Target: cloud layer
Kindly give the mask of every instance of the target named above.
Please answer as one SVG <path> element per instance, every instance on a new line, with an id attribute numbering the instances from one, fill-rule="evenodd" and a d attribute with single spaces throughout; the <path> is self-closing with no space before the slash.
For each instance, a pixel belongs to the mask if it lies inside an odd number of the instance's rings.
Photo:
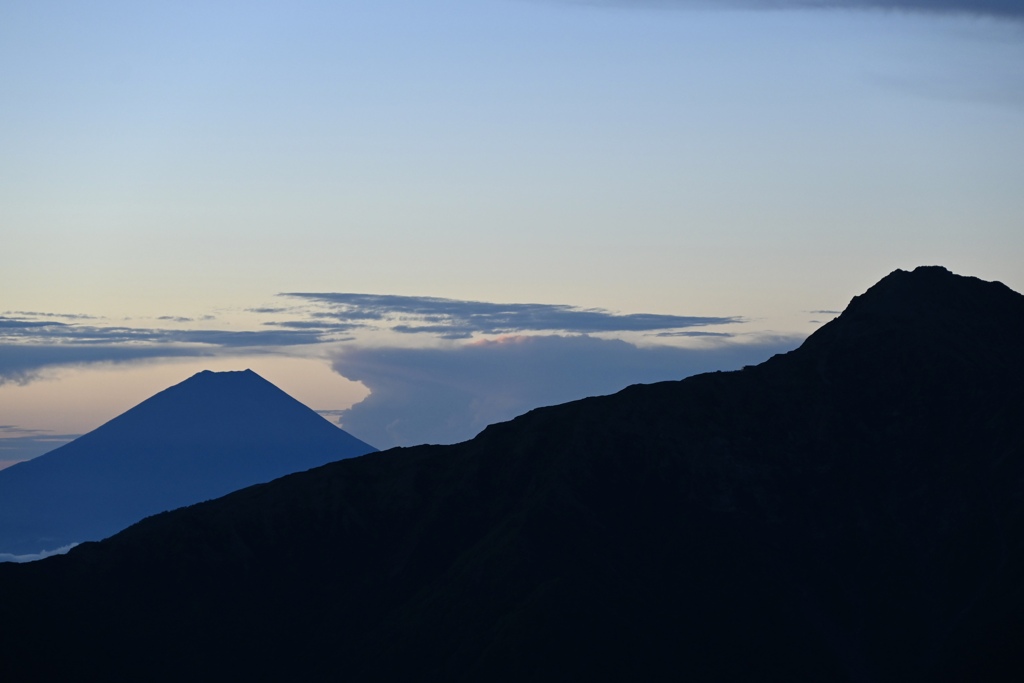
<path id="1" fill-rule="evenodd" d="M 75 343 L 84 345 L 129 343 L 140 344 L 209 344 L 232 347 L 275 346 L 316 343 L 322 340 L 322 335 L 309 331 L 247 330 L 177 329 L 142 327 L 86 325 L 44 320 L 44 321 L 0 316 L 0 342 L 50 343 Z M 178 322 L 188 321 L 192 319 L 161 316 L 159 320 Z"/>
<path id="2" fill-rule="evenodd" d="M 555 304 L 499 303 L 431 297 L 348 293 L 291 293 L 279 295 L 285 304 L 246 310 L 248 330 L 203 329 L 192 317 L 160 316 L 137 328 L 90 317 L 7 312 L 0 317 L 0 382 L 30 383 L 49 367 L 180 357 L 224 356 L 244 352 L 296 353 L 288 348 L 321 345 L 318 353 L 331 355 L 334 370 L 350 380 L 361 381 L 371 392 L 368 398 L 339 416 L 345 429 L 379 447 L 430 442 L 449 443 L 471 438 L 488 424 L 512 418 L 532 408 L 616 391 L 630 384 L 680 378 L 702 371 L 740 367 L 795 346 L 798 340 L 788 339 L 752 344 L 736 343 L 736 327 L 727 332 L 714 327 L 744 323 L 739 316 L 690 316 L 644 313 L 621 314 L 606 310 Z M 10 434 L 0 460 L 12 461 L 45 444 L 46 435 Z M 641 335 L 664 343 L 643 348 L 623 340 Z M 680 348 L 673 339 L 700 339 L 702 348 Z"/>
<path id="3" fill-rule="evenodd" d="M 22 563 L 35 561 L 56 555 L 65 554 L 78 545 L 78 543 L 74 543 L 52 550 L 43 551 L 39 553 L 19 555 L 8 553 L 0 553 L 0 562 L 5 562 Z"/>
<path id="4" fill-rule="evenodd" d="M 25 344 L 1 344 L 0 349 L 0 385 L 10 382 L 24 384 L 37 379 L 41 371 L 48 367 L 82 365 L 94 363 L 119 363 L 158 358 L 211 356 L 209 349 L 178 347 L 162 345 L 146 346 L 114 345 L 79 345 Z"/>
<path id="5" fill-rule="evenodd" d="M 833 9 L 875 9 L 919 12 L 979 14 L 1009 17 L 1024 17 L 1024 2 L 1017 0 L 768 0 L 762 3 L 755 0 L 746 0 L 745 4 L 752 6 L 764 5 L 772 7 L 816 8 Z"/>
<path id="6" fill-rule="evenodd" d="M 8 312 L 0 316 L 0 385 L 9 382 L 24 383 L 34 380 L 43 367 L 175 357 L 199 357 L 236 350 L 277 349 L 353 340 L 360 331 L 381 330 L 400 335 L 422 335 L 445 339 L 468 339 L 478 335 L 495 335 L 515 333 L 566 333 L 575 334 L 645 332 L 692 336 L 681 331 L 691 328 L 744 322 L 740 317 L 685 316 L 643 313 L 619 314 L 601 309 L 585 309 L 569 305 L 512 303 L 508 304 L 429 297 L 348 293 L 287 293 L 278 296 L 299 304 L 247 309 L 258 318 L 251 324 L 258 329 L 226 330 L 193 325 L 197 318 L 165 315 L 155 318 L 157 325 L 139 326 L 104 324 L 98 318 L 83 314 L 54 314 L 35 312 Z M 203 316 L 197 319 L 208 325 L 213 316 Z"/>
<path id="7" fill-rule="evenodd" d="M 79 434 L 59 434 L 46 430 L 20 428 L 14 425 L 0 425 L 0 469 L 37 456 L 54 449 L 76 438 Z"/>
<path id="8" fill-rule="evenodd" d="M 43 368 L 106 362 L 118 363 L 157 358 L 209 356 L 216 352 L 235 349 L 276 348 L 320 343 L 328 338 L 320 331 L 267 329 L 248 330 L 189 329 L 114 325 L 80 324 L 78 320 L 96 320 L 92 316 L 80 315 L 71 316 L 40 313 L 25 313 L 18 317 L 0 316 L 0 385 L 10 382 L 23 384 L 35 380 Z M 51 319 L 57 317 L 73 320 L 68 322 Z M 170 320 L 170 316 L 162 316 L 159 320 Z M 171 322 L 181 323 L 183 319 L 175 319 Z"/>
<path id="9" fill-rule="evenodd" d="M 445 349 L 351 348 L 334 358 L 333 368 L 344 377 L 362 382 L 372 391 L 369 397 L 344 413 L 340 421 L 345 429 L 380 448 L 421 443 L 452 443 L 471 438 L 488 424 L 510 419 L 531 409 L 594 395 L 613 393 L 630 384 L 678 379 L 704 371 L 741 368 L 798 346 L 798 339 L 775 339 L 756 344 L 723 344 L 712 348 L 688 349 L 667 346 L 641 347 L 619 340 L 608 340 L 585 336 L 520 336 L 468 344 Z"/>
<path id="10" fill-rule="evenodd" d="M 735 8 L 772 10 L 787 9 L 840 9 L 900 11 L 926 13 L 954 13 L 1019 19 L 1024 18 L 1024 2 L 1019 0 L 810 0 L 567 0 L 576 4 L 630 7 Z"/>
<path id="11" fill-rule="evenodd" d="M 656 331 L 742 322 L 740 317 L 708 317 L 648 314 L 618 314 L 602 309 L 585 309 L 567 305 L 520 303 L 507 304 L 429 297 L 348 293 L 288 293 L 283 295 L 324 305 L 329 310 L 313 313 L 324 326 L 341 325 L 345 329 L 391 322 L 390 329 L 400 333 L 430 333 L 446 338 L 468 338 L 475 334 L 505 334 L 525 332 L 557 332 L 580 333 Z M 310 321 L 299 321 L 285 325 L 310 325 Z"/>

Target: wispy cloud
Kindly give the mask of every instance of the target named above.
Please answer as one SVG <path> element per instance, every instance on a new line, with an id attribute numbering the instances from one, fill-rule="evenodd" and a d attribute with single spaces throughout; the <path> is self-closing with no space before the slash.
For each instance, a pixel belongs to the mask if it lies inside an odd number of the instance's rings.
<path id="1" fill-rule="evenodd" d="M 31 429 L 22 428 L 15 425 L 0 425 L 0 439 L 33 435 L 32 436 L 49 433 L 47 430 Z"/>
<path id="2" fill-rule="evenodd" d="M 622 341 L 583 336 L 539 336 L 519 336 L 452 346 L 448 348 L 348 348 L 334 358 L 333 367 L 341 376 L 360 381 L 370 389 L 370 396 L 341 415 L 341 426 L 381 448 L 427 442 L 451 443 L 471 438 L 488 424 L 508 419 L 536 407 L 617 391 L 630 384 L 675 379 L 706 371 L 739 368 L 798 346 L 799 338 L 777 338 L 754 344 L 721 343 L 710 348 L 690 349 L 669 346 L 641 347 Z"/>
<path id="3" fill-rule="evenodd" d="M 0 470 L 23 461 L 36 457 L 61 446 L 79 436 L 78 434 L 59 434 L 48 430 L 20 428 L 14 425 L 0 425 Z"/>
<path id="4" fill-rule="evenodd" d="M 0 385 L 10 382 L 23 384 L 36 380 L 43 369 L 53 366 L 81 365 L 95 363 L 118 363 L 160 358 L 212 356 L 213 352 L 209 349 L 155 345 L 149 346 L 127 345 L 82 345 L 68 344 L 56 345 L 34 344 L 9 344 L 0 344 Z"/>
<path id="5" fill-rule="evenodd" d="M 50 321 L 45 321 L 27 320 L 16 318 L 0 317 L 0 330 L 11 331 L 35 330 L 39 328 L 54 328 L 58 326 L 64 326 L 65 323 Z"/>
<path id="6" fill-rule="evenodd" d="M 20 317 L 0 316 L 0 385 L 8 382 L 27 383 L 37 378 L 40 370 L 49 366 L 85 364 L 103 362 L 125 362 L 157 358 L 210 356 L 215 353 L 264 348 L 280 348 L 315 344 L 337 338 L 331 332 L 315 329 L 292 329 L 224 330 L 169 327 L 134 327 L 123 325 L 95 325 L 92 316 L 77 316 L 75 320 L 87 320 L 90 324 L 57 321 L 44 314 L 23 312 Z M 179 324 L 193 321 L 175 316 L 161 316 L 158 320 Z"/>
<path id="7" fill-rule="evenodd" d="M 789 7 L 798 8 L 895 10 L 900 11 L 934 13 L 956 13 L 1020 18 L 1024 16 L 1024 3 L 1019 0 L 767 0 L 763 2 L 756 0 L 743 0 L 747 6 Z"/>
<path id="8" fill-rule="evenodd" d="M 29 311 L 5 311 L 0 316 L 7 316 L 11 315 L 22 316 L 26 316 L 36 318 L 40 317 L 47 318 L 56 318 L 70 320 L 90 320 L 97 319 L 96 316 L 85 314 L 75 314 L 47 312 Z"/>
<path id="9" fill-rule="evenodd" d="M 553 0 L 562 3 L 579 5 L 636 8 L 696 8 L 700 9 L 733 8 L 760 10 L 783 10 L 787 9 L 814 10 L 876 10 L 942 14 L 957 14 L 978 15 L 1014 19 L 1024 18 L 1024 3 L 1019 0 L 725 0 Z"/>
<path id="10" fill-rule="evenodd" d="M 290 320 L 288 321 L 272 321 L 263 323 L 268 326 L 273 326 L 296 330 L 316 330 L 324 332 L 331 331 L 333 332 L 353 330 L 364 325 L 352 323 L 341 323 L 322 320 Z"/>
<path id="11" fill-rule="evenodd" d="M 114 344 L 135 343 L 158 344 L 210 344 L 229 347 L 276 346 L 318 343 L 324 339 L 317 331 L 227 330 L 143 328 L 123 326 L 103 326 L 79 325 L 0 318 L 0 342 L 38 343 Z"/>
<path id="12" fill-rule="evenodd" d="M 744 321 L 738 316 L 717 317 L 668 315 L 643 313 L 620 314 L 601 309 L 587 309 L 569 305 L 522 303 L 498 303 L 430 297 L 347 293 L 285 293 L 286 296 L 326 305 L 330 310 L 316 314 L 327 324 L 327 319 L 348 328 L 374 321 L 380 324 L 389 323 L 389 330 L 404 334 L 430 334 L 450 339 L 465 339 L 477 334 L 493 335 L 532 332 L 560 332 L 586 334 L 612 332 L 643 332 L 735 323 Z"/>
<path id="13" fill-rule="evenodd" d="M 284 346 L 308 345 L 327 341 L 323 335 L 313 331 L 279 331 L 275 330 L 255 331 L 193 330 L 187 331 L 162 331 L 152 340 L 168 343 L 181 343 L 206 344 L 232 348 L 249 347 Z"/>
<path id="14" fill-rule="evenodd" d="M 719 332 L 682 330 L 684 331 L 679 331 L 659 332 L 654 334 L 655 337 L 675 337 L 698 338 L 703 337 L 712 338 L 729 338 L 735 336 L 733 333 Z"/>

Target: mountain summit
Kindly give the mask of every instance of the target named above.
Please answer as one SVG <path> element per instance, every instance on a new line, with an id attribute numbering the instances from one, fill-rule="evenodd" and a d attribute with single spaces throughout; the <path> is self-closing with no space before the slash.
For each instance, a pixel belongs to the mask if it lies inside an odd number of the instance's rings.
<path id="1" fill-rule="evenodd" d="M 1002 285 L 922 267 L 891 273 L 795 350 L 737 372 L 710 373 L 532 411 L 461 444 L 401 449 L 340 462 L 145 520 L 112 537 L 33 564 L 0 566 L 0 659 L 8 676 L 24 680 L 78 680 L 86 673 L 108 680 L 562 681 L 755 681 L 884 683 L 1024 680 L 1024 299 Z"/>
<path id="2" fill-rule="evenodd" d="M 149 515 L 221 496 L 240 488 L 344 458 L 365 454 L 376 449 L 344 432 L 251 370 L 232 372 L 202 372 L 159 393 L 94 430 L 57 449 L 29 461 L 0 470 L 0 552 L 16 554 L 37 553 L 77 542 L 102 539 Z"/>

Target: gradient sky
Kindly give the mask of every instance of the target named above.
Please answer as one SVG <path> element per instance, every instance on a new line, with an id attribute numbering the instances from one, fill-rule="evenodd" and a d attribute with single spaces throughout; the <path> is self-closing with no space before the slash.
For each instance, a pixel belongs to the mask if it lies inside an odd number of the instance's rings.
<path id="1" fill-rule="evenodd" d="M 737 367 L 791 347 L 892 269 L 931 264 L 1024 288 L 1024 2 L 805 0 L 758 2 L 490 0 L 300 2 L 39 2 L 0 3 L 0 462 L 23 459 L 88 430 L 194 371 L 251 368 L 376 446 L 465 439 L 485 424 L 543 404 L 708 369 Z"/>

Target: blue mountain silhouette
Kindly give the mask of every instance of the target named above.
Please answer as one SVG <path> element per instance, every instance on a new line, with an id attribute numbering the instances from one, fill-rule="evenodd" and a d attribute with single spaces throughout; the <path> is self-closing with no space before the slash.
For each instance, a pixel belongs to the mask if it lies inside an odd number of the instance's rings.
<path id="1" fill-rule="evenodd" d="M 102 539 L 150 515 L 217 497 L 240 488 L 377 449 L 346 433 L 251 370 L 234 372 L 202 372 L 159 393 L 89 433 L 42 456 L 0 471 L 0 553 L 24 554 L 57 548 L 76 542 Z"/>

